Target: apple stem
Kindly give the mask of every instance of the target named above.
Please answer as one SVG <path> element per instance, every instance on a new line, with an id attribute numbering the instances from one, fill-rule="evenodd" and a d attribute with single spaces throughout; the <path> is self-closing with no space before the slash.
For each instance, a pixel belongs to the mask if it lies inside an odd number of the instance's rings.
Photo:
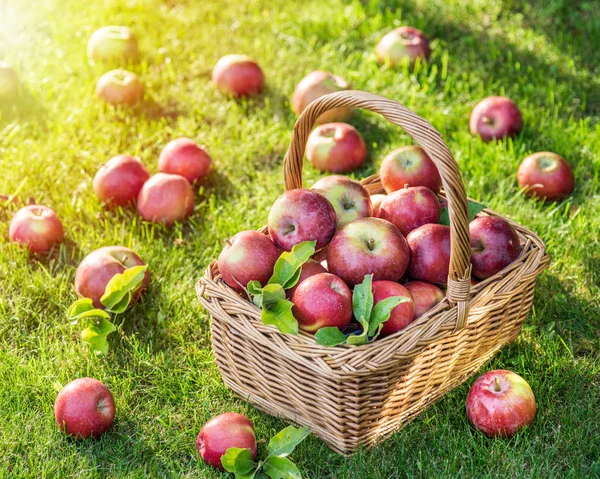
<path id="1" fill-rule="evenodd" d="M 501 390 L 501 386 L 500 382 L 499 377 L 496 376 L 494 382 L 494 389 L 496 392 L 500 392 Z"/>
<path id="2" fill-rule="evenodd" d="M 122 259 L 121 263 L 123 263 L 123 264 L 127 262 L 129 258 L 127 255 L 124 255 Z"/>
<path id="3" fill-rule="evenodd" d="M 368 242 L 367 243 L 368 248 L 372 251 L 375 243 L 375 240 L 373 238 L 369 238 Z"/>
<path id="4" fill-rule="evenodd" d="M 226 239 L 226 241 L 225 241 L 227 246 L 231 247 L 232 245 L 232 241 L 231 243 L 230 239 Z"/>
<path id="5" fill-rule="evenodd" d="M 493 120 L 491 118 L 483 116 L 485 117 L 482 118 L 482 122 L 488 125 L 489 125 L 493 124 Z"/>

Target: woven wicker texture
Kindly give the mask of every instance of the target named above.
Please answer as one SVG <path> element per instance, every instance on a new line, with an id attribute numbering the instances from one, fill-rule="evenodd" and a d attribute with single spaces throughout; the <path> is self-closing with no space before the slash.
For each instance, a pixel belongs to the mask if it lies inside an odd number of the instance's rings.
<path id="1" fill-rule="evenodd" d="M 226 285 L 220 278 L 216 262 L 211 263 L 197 285 L 198 298 L 211 315 L 211 340 L 216 362 L 226 385 L 240 396 L 266 412 L 308 426 L 337 452 L 350 453 L 360 446 L 374 444 L 399 428 L 448 391 L 461 384 L 506 343 L 516 338 L 531 307 L 536 279 L 549 261 L 543 242 L 537 235 L 507 219 L 518 233 L 522 244 L 521 257 L 498 274 L 474 286 L 470 284 L 470 247 L 466 196 L 457 165 L 439 133 L 427 122 L 395 101 L 360 91 L 344 91 L 325 96 L 312 103 L 302 114 L 296 123 L 289 150 L 284 161 L 285 189 L 302 188 L 302 167 L 305 144 L 316 119 L 327 110 L 342 106 L 367 109 L 380 114 L 409 133 L 430 156 L 440 171 L 448 204 L 451 223 L 451 260 L 447 296 L 442 302 L 398 333 L 366 345 L 326 347 L 316 344 L 313 335 L 302 332 L 298 336 L 281 334 L 274 327 L 262 325 L 259 309 Z M 372 195 L 383 191 L 376 174 L 362 182 Z M 488 209 L 479 214 L 496 215 Z"/>

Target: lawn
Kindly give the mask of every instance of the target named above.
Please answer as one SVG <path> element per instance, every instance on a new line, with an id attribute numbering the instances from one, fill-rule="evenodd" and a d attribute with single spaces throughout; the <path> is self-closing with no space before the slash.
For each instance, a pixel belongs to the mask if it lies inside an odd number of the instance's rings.
<path id="1" fill-rule="evenodd" d="M 345 77 L 354 87 L 394 98 L 430 121 L 442 133 L 459 164 L 468 194 L 540 234 L 553 260 L 538 280 L 534 307 L 517 342 L 504 348 L 484 369 L 506 368 L 525 376 L 537 395 L 538 415 L 532 426 L 509 440 L 489 440 L 470 427 L 463 408 L 471 378 L 378 447 L 343 458 L 312 436 L 292 456 L 307 478 L 486 477 L 600 477 L 600 7 L 593 1 L 547 0 L 389 0 L 286 1 L 282 0 L 108 0 L 97 2 L 71 0 L 10 0 L 0 3 L 0 57 L 16 66 L 24 85 L 19 101 L 0 110 L 0 194 L 30 197 L 55 209 L 67 228 L 66 241 L 48 257 L 34 258 L 8 242 L 8 222 L 18 207 L 5 201 L 0 208 L 0 477 L 220 477 L 201 462 L 194 445 L 197 432 L 211 416 L 233 409 L 251 417 L 260 438 L 268 438 L 288 423 L 263 414 L 227 391 L 220 378 L 209 345 L 209 318 L 195 297 L 194 284 L 233 233 L 265 225 L 269 206 L 283 192 L 282 163 L 295 119 L 289 100 L 296 84 L 309 70 L 324 69 Z M 139 154 L 151 172 L 156 172 L 158 152 L 169 139 L 187 135 L 206 145 L 216 165 L 211 179 L 198 190 L 194 217 L 170 230 L 142 221 L 133 210 L 104 211 L 92 191 L 92 179 L 99 166 L 118 153 Z M 153 282 L 147 297 L 118 320 L 123 332 L 112 337 L 108 356 L 93 356 L 66 319 L 65 310 L 74 299 L 73 280 L 79 260 L 97 247 L 119 244 L 133 247 L 150 266 Z M 143 77 L 149 91 L 144 104 L 131 110 L 106 108 L 93 95 L 95 81 L 106 69 L 87 63 L 86 43 L 93 30 L 106 24 L 129 25 L 138 33 L 145 59 L 131 68 Z M 111 431 L 97 441 L 76 442 L 65 437 L 54 425 L 53 402 L 62 385 L 81 375 L 102 379 L 116 395 L 117 419 Z M 545 205 L 523 198 L 516 185 L 516 168 L 525 155 L 546 149 L 564 156 L 573 167 L 577 182 L 576 194 L 562 203 Z M 510 95 L 524 112 L 525 130 L 514 140 L 485 144 L 469 135 L 467 118 L 474 103 L 489 95 Z M 210 70 L 220 55 L 240 51 L 255 57 L 266 72 L 267 88 L 259 99 L 236 102 L 218 94 L 210 83 Z M 382 34 L 405 23 L 421 29 L 434 41 L 431 62 L 415 71 L 379 68 L 373 50 Z M 359 178 L 376 172 L 385 153 L 412 141 L 405 133 L 374 115 L 359 111 L 350 122 L 364 134 L 370 153 L 366 166 L 354 175 Z M 304 179 L 310 185 L 320 175 L 307 165 Z"/>

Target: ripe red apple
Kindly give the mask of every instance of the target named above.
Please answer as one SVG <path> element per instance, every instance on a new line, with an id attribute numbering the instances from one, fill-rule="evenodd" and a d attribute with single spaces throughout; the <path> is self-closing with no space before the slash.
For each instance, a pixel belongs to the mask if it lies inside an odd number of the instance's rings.
<path id="1" fill-rule="evenodd" d="M 483 100 L 475 106 L 471 114 L 470 121 L 470 131 L 475 136 L 480 136 L 483 141 L 487 141 L 515 136 L 521 131 L 523 122 L 521 112 L 515 103 L 510 98 L 493 96 Z"/>
<path id="2" fill-rule="evenodd" d="M 376 195 L 371 195 L 371 201 L 373 209 L 373 213 L 372 216 L 375 217 L 379 217 L 380 213 L 380 206 L 383 201 L 386 197 L 388 195 L 382 194 L 374 194 Z"/>
<path id="3" fill-rule="evenodd" d="M 124 206 L 135 201 L 142 186 L 148 180 L 149 175 L 143 163 L 137 158 L 127 155 L 119 155 L 112 158 L 99 169 L 94 178 L 93 183 L 94 190 L 101 201 L 109 206 Z"/>
<path id="4" fill-rule="evenodd" d="M 89 59 L 93 61 L 112 61 L 127 62 L 137 59 L 139 53 L 137 38 L 131 29 L 125 26 L 105 26 L 95 31 L 89 39 L 87 50 Z"/>
<path id="5" fill-rule="evenodd" d="M 518 430 L 532 422 L 536 413 L 536 403 L 534 394 L 530 386 L 521 376 L 506 370 L 494 370 L 486 373 L 479 377 L 472 386 L 468 394 L 466 405 L 467 415 L 469 420 L 473 426 L 488 436 L 499 436 L 510 437 Z"/>
<path id="6" fill-rule="evenodd" d="M 568 196 L 573 192 L 575 184 L 574 176 L 570 167 L 564 159 L 555 153 L 547 152 L 537 152 L 525 158 L 519 167 L 518 172 L 518 181 L 519 185 L 523 190 L 525 187 L 527 195 L 543 198 L 549 201 L 558 201 Z"/>
<path id="7" fill-rule="evenodd" d="M 64 237 L 64 233 L 61 221 L 53 210 L 45 206 L 39 205 L 29 205 L 20 209 L 11 220 L 9 228 L 9 236 L 10 240 L 25 246 L 33 253 L 45 253 L 49 251 L 53 245 L 61 241 Z"/>
<path id="8" fill-rule="evenodd" d="M 334 175 L 325 177 L 315 183 L 312 188 L 325 196 L 334 207 L 336 215 L 336 225 L 338 230 L 347 224 L 361 217 L 367 217 L 372 215 L 372 207 L 369 193 L 360 183 L 344 176 Z"/>
<path id="9" fill-rule="evenodd" d="M 131 72 L 121 69 L 116 69 L 108 72 L 101 76 L 98 81 L 96 87 L 96 96 L 113 105 L 132 105 L 142 100 L 144 95 L 144 85 L 138 76 Z"/>
<path id="10" fill-rule="evenodd" d="M 421 281 L 411 281 L 404 285 L 410 293 L 415 305 L 415 319 L 419 317 L 431 309 L 444 299 L 444 294 L 442 290 L 433 284 Z"/>
<path id="11" fill-rule="evenodd" d="M 211 158 L 203 148 L 199 146 L 192 140 L 188 138 L 179 138 L 169 142 L 160 153 L 158 167 L 160 172 L 179 175 L 184 177 L 191 183 L 204 179 L 209 174 L 211 167 Z"/>
<path id="12" fill-rule="evenodd" d="M 256 459 L 257 447 L 255 432 L 252 422 L 247 417 L 242 414 L 231 412 L 227 412 L 214 417 L 207 422 L 202 428 L 197 438 L 196 444 L 199 454 L 204 462 L 218 469 L 223 470 L 221 459 L 228 449 L 233 447 L 250 450 L 253 459 Z"/>
<path id="13" fill-rule="evenodd" d="M 319 70 L 310 73 L 303 78 L 297 86 L 293 94 L 292 102 L 293 110 L 298 115 L 304 111 L 308 105 L 320 97 L 335 92 L 349 89 L 349 85 L 342 77 Z M 348 120 L 352 114 L 352 109 L 348 107 L 340 107 L 327 111 L 318 118 L 317 123 L 322 124 L 336 122 L 343 122 Z"/>
<path id="14" fill-rule="evenodd" d="M 359 132 L 353 127 L 345 123 L 329 123 L 321 125 L 314 129 L 309 136 L 306 147 L 306 157 L 314 167 L 321 171 L 339 173 L 350 171 L 359 167 L 364 163 L 367 153 L 365 142 Z"/>
<path id="15" fill-rule="evenodd" d="M 380 206 L 379 217 L 389 221 L 399 228 L 403 235 L 405 236 L 415 229 L 425 224 L 439 223 L 441 210 L 438 198 L 431 190 L 425 187 L 408 187 L 390 193 L 382 202 Z"/>
<path id="16" fill-rule="evenodd" d="M 402 63 L 413 65 L 417 59 L 426 60 L 430 55 L 430 47 L 427 39 L 420 30 L 412 27 L 404 26 L 395 29 L 383 36 L 376 48 L 377 58 L 381 64 L 390 64 L 392 67 Z"/>
<path id="17" fill-rule="evenodd" d="M 449 271 L 450 253 L 450 227 L 436 224 L 426 224 L 414 230 L 408 234 L 407 239 L 408 245 L 410 249 L 410 263 L 408 269 L 408 274 L 411 279 L 446 285 Z"/>
<path id="18" fill-rule="evenodd" d="M 280 196 L 271 207 L 268 218 L 268 228 L 269 234 L 277 247 L 290 252 L 293 246 L 304 241 L 316 240 L 316 250 L 324 247 L 330 240 L 335 232 L 336 224 L 336 216 L 334 208 L 328 200 L 321 194 L 313 190 L 305 189 L 293 189 Z"/>
<path id="19" fill-rule="evenodd" d="M 372 286 L 374 305 L 387 298 L 395 296 L 400 296 L 410 298 L 409 302 L 400 303 L 391 311 L 390 318 L 385 322 L 379 336 L 384 337 L 395 333 L 403 329 L 411 323 L 415 317 L 415 304 L 409 291 L 403 286 L 396 282 L 390 281 L 373 281 Z"/>
<path id="20" fill-rule="evenodd" d="M 500 217 L 490 216 L 476 217 L 469 225 L 470 231 L 472 274 L 479 279 L 486 279 L 496 274 L 517 259 L 520 254 L 521 247 L 519 238 L 517 233 L 511 225 Z"/>
<path id="21" fill-rule="evenodd" d="M 212 74 L 212 80 L 216 87 L 223 93 L 237 97 L 247 97 L 252 96 L 261 92 L 264 85 L 264 76 L 263 72 L 255 60 L 246 55 L 230 54 L 221 58 L 214 67 Z"/>
<path id="22" fill-rule="evenodd" d="M 293 297 L 293 295 L 300 284 L 307 279 L 315 275 L 323 273 L 327 273 L 327 270 L 321 263 L 311 259 L 302 265 L 301 269 L 301 273 L 299 277 L 298 281 L 295 286 L 287 290 L 286 293 L 287 298 L 291 300 Z"/>
<path id="23" fill-rule="evenodd" d="M 409 261 L 409 251 L 406 239 L 392 223 L 378 218 L 359 218 L 344 227 L 335 234 L 328 248 L 327 262 L 329 271 L 338 276 L 351 286 L 361 283 L 366 275 L 372 273 L 374 281 L 383 280 L 398 281 L 406 271 Z"/>
<path id="24" fill-rule="evenodd" d="M 259 232 L 250 230 L 239 232 L 228 241 L 218 258 L 218 267 L 224 282 L 237 291 L 244 291 L 250 281 L 257 280 L 264 287 L 272 275 L 275 263 L 279 257 L 279 251 L 269 237 Z"/>
<path id="25" fill-rule="evenodd" d="M 55 401 L 54 410 L 56 423 L 65 433 L 79 439 L 91 437 L 98 437 L 108 430 L 114 421 L 115 413 L 115 405 L 113 397 L 110 391 L 101 381 L 91 378 L 79 378 L 67 384 L 59 393 Z"/>
<path id="26" fill-rule="evenodd" d="M 314 333 L 322 327 L 337 327 L 342 330 L 346 328 L 352 319 L 353 314 L 352 299 L 352 293 L 344 281 L 332 273 L 321 273 L 310 277 L 299 285 L 291 299 L 294 304 L 293 313 L 298 322 L 299 328 L 307 332 Z"/>
<path id="27" fill-rule="evenodd" d="M 410 187 L 423 186 L 428 188 L 437 194 L 440 191 L 442 184 L 440 176 L 436 166 L 423 149 L 417 146 L 405 146 L 397 149 L 388 154 L 384 159 L 381 165 L 380 172 L 380 178 L 383 186 L 387 193 L 402 189 L 407 185 Z"/>
<path id="28" fill-rule="evenodd" d="M 163 173 L 157 173 L 144 183 L 138 195 L 137 202 L 138 211 L 145 220 L 164 224 L 169 227 L 175 223 L 183 220 L 190 216 L 193 212 L 194 206 L 194 193 L 191 184 L 182 176 Z"/>
<path id="29" fill-rule="evenodd" d="M 137 254 L 132 250 L 128 248 L 120 246 L 111 246 L 98 249 L 87 255 L 80 264 L 77 269 L 75 279 L 75 288 L 78 295 L 92 299 L 93 303 L 96 308 L 104 308 L 100 300 L 104 293 L 107 285 L 114 275 L 122 273 L 127 269 L 145 264 Z M 147 270 L 143 282 L 139 289 L 132 296 L 135 301 L 147 287 L 150 280 L 150 276 Z"/>
<path id="30" fill-rule="evenodd" d="M 0 62 L 0 101 L 12 100 L 18 95 L 19 89 L 19 79 L 17 74 L 10 64 L 4 62 Z"/>

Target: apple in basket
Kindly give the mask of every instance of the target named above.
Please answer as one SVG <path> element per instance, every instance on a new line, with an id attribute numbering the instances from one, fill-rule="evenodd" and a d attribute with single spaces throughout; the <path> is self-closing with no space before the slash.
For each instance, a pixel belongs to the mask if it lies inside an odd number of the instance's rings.
<path id="1" fill-rule="evenodd" d="M 382 202 L 386 197 L 386 195 L 384 194 L 374 194 L 376 195 L 371 195 L 371 201 L 373 209 L 373 213 L 372 216 L 377 217 L 379 217 L 380 211 L 380 206 Z"/>
<path id="2" fill-rule="evenodd" d="M 431 309 L 444 299 L 444 292 L 439 288 L 433 284 L 421 281 L 411 281 L 404 285 L 409 292 L 413 300 L 415 307 L 415 319 L 419 317 Z"/>
<path id="3" fill-rule="evenodd" d="M 399 228 L 403 235 L 405 236 L 415 229 L 425 224 L 434 223 L 439 223 L 441 210 L 439 201 L 436 195 L 429 189 L 425 187 L 408 187 L 390 193 L 382 202 L 380 206 L 379 217 L 389 221 Z"/>
<path id="4" fill-rule="evenodd" d="M 470 121 L 470 130 L 472 135 L 476 136 L 480 136 L 483 141 L 487 141 L 515 136 L 521 131 L 523 123 L 521 112 L 515 103 L 508 98 L 504 97 L 492 96 L 483 100 L 475 106 L 471 114 Z"/>
<path id="5" fill-rule="evenodd" d="M 380 176 L 382 184 L 387 193 L 401 189 L 408 185 L 410 187 L 419 186 L 423 186 L 428 188 L 437 194 L 441 190 L 442 182 L 437 167 L 431 159 L 421 147 L 415 146 L 405 146 L 396 149 L 387 155 L 382 162 L 380 169 Z"/>
<path id="6" fill-rule="evenodd" d="M 100 200 L 105 204 L 109 206 L 123 206 L 135 202 L 140 190 L 149 177 L 148 171 L 139 159 L 128 155 L 119 155 L 112 158 L 99 169 L 94 178 L 93 183 L 93 189 Z"/>
<path id="7" fill-rule="evenodd" d="M 378 59 L 381 64 L 389 63 L 392 67 L 402 63 L 414 64 L 417 59 L 425 60 L 430 56 L 430 47 L 427 39 L 420 30 L 407 26 L 402 26 L 391 31 L 382 37 L 376 48 L 376 54 Z"/>
<path id="8" fill-rule="evenodd" d="M 410 293 L 406 287 L 392 281 L 374 281 L 372 286 L 374 305 L 387 298 L 397 296 L 408 297 L 411 301 L 401 303 L 392 310 L 389 319 L 384 323 L 380 333 L 382 337 L 393 334 L 403 329 L 411 323 L 415 317 L 415 304 Z"/>
<path id="9" fill-rule="evenodd" d="M 437 224 L 426 224 L 410 232 L 406 238 L 410 249 L 410 264 L 408 268 L 408 274 L 411 279 L 425 281 L 430 283 L 446 285 L 449 271 L 450 255 L 450 227 Z"/>
<path id="10" fill-rule="evenodd" d="M 255 95 L 261 92 L 263 88 L 265 78 L 262 70 L 256 61 L 247 55 L 235 54 L 229 54 L 221 58 L 214 67 L 212 74 L 212 80 L 217 89 L 226 94 L 237 97 L 247 97 Z"/>
<path id="11" fill-rule="evenodd" d="M 132 30 L 125 26 L 105 26 L 95 31 L 89 39 L 87 50 L 89 59 L 93 61 L 116 61 L 125 62 L 135 60 L 138 56 L 138 42 L 136 37 Z"/>
<path id="12" fill-rule="evenodd" d="M 526 190 L 527 195 L 543 198 L 549 201 L 555 201 L 560 200 L 570 195 L 574 191 L 575 181 L 573 173 L 567 162 L 557 154 L 549 152 L 537 152 L 525 158 L 519 167 L 518 172 L 518 182 L 520 187 Z"/>
<path id="13" fill-rule="evenodd" d="M 9 231 L 9 236 L 10 240 L 26 247 L 33 253 L 45 253 L 49 251 L 53 245 L 62 241 L 64 234 L 62 223 L 56 214 L 51 208 L 41 205 L 30 205 L 24 207 L 17 212 L 10 222 Z"/>
<path id="14" fill-rule="evenodd" d="M 472 256 L 471 254 L 472 274 L 482 280 L 493 276 L 517 259 L 520 254 L 521 247 L 518 235 L 512 226 L 502 218 L 493 216 L 476 217 L 469 225 Z"/>
<path id="15" fill-rule="evenodd" d="M 360 183 L 344 176 L 334 175 L 325 177 L 315 183 L 312 188 L 325 196 L 334 207 L 336 215 L 336 225 L 338 230 L 347 224 L 361 217 L 368 217 L 372 215 L 372 206 L 369 193 Z"/>
<path id="16" fill-rule="evenodd" d="M 286 294 L 287 298 L 291 300 L 293 297 L 293 295 L 300 284 L 307 279 L 318 274 L 323 273 L 327 273 L 327 269 L 319 262 L 313 259 L 310 259 L 302 265 L 300 275 L 298 281 L 295 286 L 286 290 Z"/>
<path id="17" fill-rule="evenodd" d="M 157 173 L 144 183 L 138 195 L 137 202 L 138 213 L 147 221 L 161 223 L 169 227 L 187 218 L 193 213 L 194 205 L 194 192 L 190 183 L 182 176 L 164 173 Z"/>
<path id="18" fill-rule="evenodd" d="M 292 103 L 293 110 L 298 115 L 304 111 L 308 105 L 320 97 L 332 93 L 349 89 L 348 83 L 341 77 L 320 70 L 311 72 L 302 79 L 297 86 L 293 94 Z M 352 114 L 352 109 L 348 107 L 338 107 L 330 110 L 324 113 L 318 118 L 317 123 L 322 124 L 336 122 L 343 122 L 349 119 Z"/>
<path id="19" fill-rule="evenodd" d="M 142 100 L 144 95 L 144 85 L 138 76 L 131 72 L 121 69 L 116 69 L 108 72 L 101 76 L 97 83 L 95 92 L 97 97 L 112 105 L 132 105 Z"/>
<path id="20" fill-rule="evenodd" d="M 306 147 L 306 157 L 313 166 L 320 171 L 338 173 L 347 172 L 359 167 L 364 163 L 367 153 L 365 142 L 360 134 L 355 128 L 347 123 L 329 123 L 321 125 L 314 129 L 309 136 Z"/>
<path id="21" fill-rule="evenodd" d="M 164 173 L 180 175 L 187 179 L 192 184 L 207 177 L 210 171 L 212 162 L 210 157 L 206 151 L 192 140 L 188 138 L 178 138 L 171 141 L 164 147 L 159 156 L 158 167 L 159 171 Z"/>

